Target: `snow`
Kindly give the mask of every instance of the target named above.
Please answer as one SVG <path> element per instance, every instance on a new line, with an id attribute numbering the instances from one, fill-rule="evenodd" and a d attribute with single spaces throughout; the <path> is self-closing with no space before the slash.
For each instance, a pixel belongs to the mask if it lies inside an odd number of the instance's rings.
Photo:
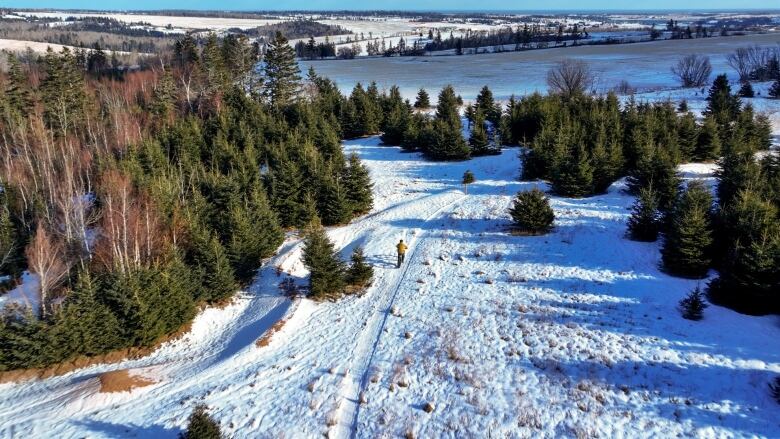
<path id="1" fill-rule="evenodd" d="M 149 356 L 112 365 L 97 365 L 46 380 L 0 385 L 0 437 L 171 437 L 182 430 L 195 403 L 205 402 L 226 433 L 238 437 L 396 437 L 411 432 L 416 437 L 700 436 L 705 437 L 780 437 L 780 406 L 770 398 L 766 384 L 780 372 L 777 317 L 749 317 L 715 306 L 708 308 L 701 323 L 681 319 L 676 303 L 699 282 L 671 277 L 659 271 L 659 245 L 625 240 L 625 223 L 633 198 L 623 193 L 624 181 L 615 183 L 607 194 L 583 199 L 550 198 L 557 217 L 554 231 L 544 237 L 511 236 L 507 210 L 517 190 L 548 186 L 542 182 L 519 182 L 518 149 L 506 149 L 502 155 L 455 163 L 433 163 L 397 148 L 380 146 L 377 137 L 345 142 L 345 150 L 358 153 L 370 168 L 375 185 L 375 206 L 371 214 L 327 232 L 344 257 L 361 244 L 377 275 L 366 294 L 323 303 L 281 297 L 277 284 L 287 277 L 305 283 L 299 238 L 291 232 L 275 256 L 265 263 L 255 283 L 224 308 L 207 308 L 197 316 L 188 335 L 165 344 Z M 97 374 L 120 369 L 142 370 L 159 383 L 121 393 L 98 394 Z M 713 165 L 685 165 L 680 168 L 686 178 L 711 178 Z M 402 238 L 410 245 L 405 266 L 395 269 L 394 244 Z M 477 178 L 465 194 L 459 180 L 468 168 Z M 265 347 L 255 342 L 278 321 L 282 321 Z M 426 402 L 436 406 L 431 414 L 422 410 Z"/>
<path id="2" fill-rule="evenodd" d="M 22 273 L 21 278 L 16 286 L 8 291 L 0 295 L 0 310 L 7 308 L 13 308 L 21 311 L 28 309 L 37 314 L 40 308 L 40 297 L 38 292 L 39 286 L 39 280 L 37 275 L 26 271 Z M 0 282 L 4 282 L 10 280 L 10 276 L 0 276 Z"/>

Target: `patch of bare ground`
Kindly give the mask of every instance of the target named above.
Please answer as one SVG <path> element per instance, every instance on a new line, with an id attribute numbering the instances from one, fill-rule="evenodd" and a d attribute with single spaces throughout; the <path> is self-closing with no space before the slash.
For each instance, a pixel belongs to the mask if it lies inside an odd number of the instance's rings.
<path id="1" fill-rule="evenodd" d="M 269 345 L 274 334 L 283 328 L 287 320 L 285 319 L 281 319 L 273 324 L 255 343 L 257 347 L 265 347 Z"/>
<path id="2" fill-rule="evenodd" d="M 147 386 L 157 383 L 154 380 L 143 376 L 132 374 L 131 370 L 125 369 L 103 373 L 99 376 L 100 386 L 100 393 L 111 393 L 131 391 L 133 389 Z"/>

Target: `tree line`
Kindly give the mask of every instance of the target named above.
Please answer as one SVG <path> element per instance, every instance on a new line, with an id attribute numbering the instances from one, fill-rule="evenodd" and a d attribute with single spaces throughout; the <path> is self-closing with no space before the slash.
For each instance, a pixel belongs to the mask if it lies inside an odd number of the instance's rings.
<path id="1" fill-rule="evenodd" d="M 84 355 L 96 355 L 121 348 L 147 346 L 178 330 L 194 317 L 198 304 L 222 302 L 253 278 L 262 261 L 276 251 L 288 230 L 316 224 L 343 224 L 372 208 L 370 174 L 357 156 L 344 157 L 339 141 L 344 135 L 336 108 L 345 100 L 332 81 L 312 75 L 307 82 L 301 79 L 292 49 L 281 34 L 277 34 L 262 58 L 256 47 L 240 36 L 219 39 L 213 36 L 200 43 L 188 36 L 179 41 L 170 59 L 161 58 L 157 68 L 127 73 L 117 77 L 95 74 L 84 67 L 69 50 L 48 52 L 34 63 L 23 65 L 11 55 L 9 73 L 0 77 L 0 176 L 0 275 L 18 276 L 26 269 L 37 276 L 36 307 L 6 307 L 0 320 L 0 370 L 45 366 Z M 352 264 L 353 270 L 345 266 L 343 286 L 366 284 L 365 266 Z"/>

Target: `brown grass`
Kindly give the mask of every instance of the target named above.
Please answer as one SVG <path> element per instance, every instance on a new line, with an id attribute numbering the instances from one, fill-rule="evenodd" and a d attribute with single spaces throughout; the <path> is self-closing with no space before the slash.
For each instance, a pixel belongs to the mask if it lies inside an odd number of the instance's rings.
<path id="1" fill-rule="evenodd" d="M 156 383 L 154 380 L 136 375 L 131 375 L 127 369 L 122 369 L 101 374 L 99 378 L 100 384 L 100 393 L 110 393 L 131 391 L 132 389 L 151 385 Z"/>
<path id="2" fill-rule="evenodd" d="M 262 336 L 262 337 L 258 339 L 255 343 L 257 347 L 265 347 L 269 345 L 274 334 L 280 330 L 286 323 L 287 319 L 281 319 L 272 325 Z"/>

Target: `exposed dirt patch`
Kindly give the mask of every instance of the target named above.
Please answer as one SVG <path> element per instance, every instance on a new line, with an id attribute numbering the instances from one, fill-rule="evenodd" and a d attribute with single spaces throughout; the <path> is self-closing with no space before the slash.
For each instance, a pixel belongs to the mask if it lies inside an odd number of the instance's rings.
<path id="1" fill-rule="evenodd" d="M 100 384 L 100 393 L 110 393 L 130 391 L 136 388 L 148 386 L 156 383 L 156 381 L 146 377 L 132 374 L 130 370 L 124 369 L 122 370 L 112 371 L 101 374 L 99 378 Z"/>
<path id="2" fill-rule="evenodd" d="M 256 341 L 256 347 L 264 347 L 269 345 L 274 334 L 280 330 L 285 324 L 287 320 L 286 319 L 282 319 L 273 324 L 263 335 L 263 336 Z"/>

